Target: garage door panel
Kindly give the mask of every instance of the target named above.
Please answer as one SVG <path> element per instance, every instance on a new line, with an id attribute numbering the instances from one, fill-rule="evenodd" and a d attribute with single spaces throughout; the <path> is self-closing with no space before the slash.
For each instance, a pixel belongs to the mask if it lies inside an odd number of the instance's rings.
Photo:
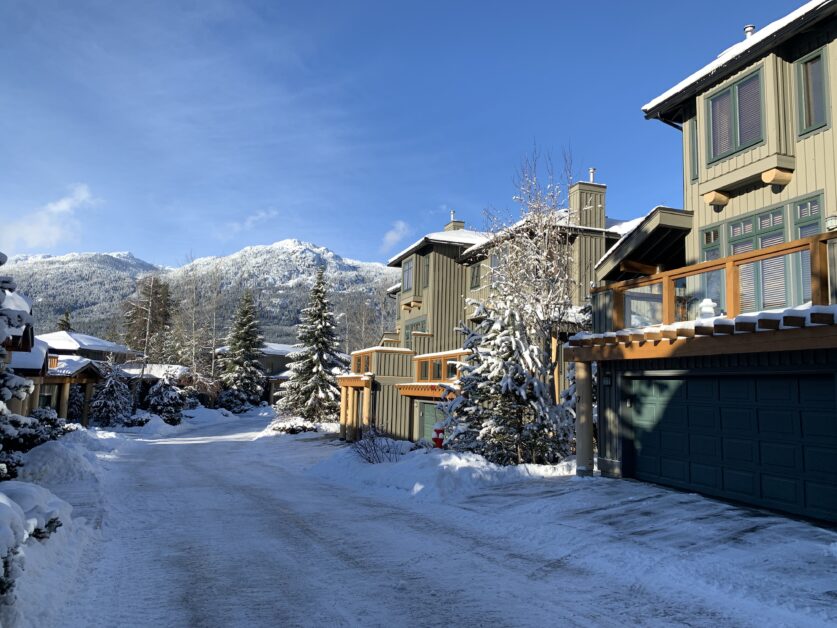
<path id="1" fill-rule="evenodd" d="M 837 479 L 837 448 L 830 448 L 811 446 L 805 446 L 803 453 L 805 471 Z"/>
<path id="2" fill-rule="evenodd" d="M 830 408 L 834 407 L 835 403 L 834 376 L 830 375 L 811 375 L 799 379 L 799 396 L 807 408 L 815 405 Z"/>
<path id="3" fill-rule="evenodd" d="M 801 467 L 800 446 L 795 443 L 786 443 L 762 442 L 759 447 L 760 455 L 760 462 L 763 467 L 777 469 L 782 469 L 793 472 Z"/>
<path id="4" fill-rule="evenodd" d="M 660 460 L 659 456 L 653 456 L 637 453 L 636 460 L 636 469 L 638 476 L 652 476 L 657 479 L 660 475 Z"/>
<path id="5" fill-rule="evenodd" d="M 675 482 L 684 483 L 689 481 L 688 472 L 688 465 L 686 461 L 681 459 L 661 458 L 660 465 L 660 473 L 661 477 Z"/>
<path id="6" fill-rule="evenodd" d="M 717 382 L 711 378 L 696 378 L 688 381 L 686 387 L 687 393 L 687 397 L 690 402 L 696 402 L 707 401 L 714 402 L 717 398 Z"/>
<path id="7" fill-rule="evenodd" d="M 730 438 L 725 438 L 723 441 L 723 456 L 725 464 L 737 464 L 735 463 L 756 464 L 758 461 L 758 443 L 750 439 Z"/>
<path id="8" fill-rule="evenodd" d="M 799 436 L 801 431 L 799 412 L 791 409 L 784 409 L 772 410 L 762 408 L 758 410 L 758 426 L 761 433 L 775 435 L 793 437 Z"/>
<path id="9" fill-rule="evenodd" d="M 756 432 L 757 423 L 755 410 L 750 408 L 721 407 L 721 424 L 723 432 L 736 432 L 750 435 Z"/>
<path id="10" fill-rule="evenodd" d="M 752 381 L 743 382 L 736 378 L 725 378 L 719 380 L 719 400 L 723 402 L 753 402 L 755 397 L 754 385 Z"/>
<path id="11" fill-rule="evenodd" d="M 756 401 L 760 403 L 780 403 L 791 404 L 797 401 L 798 382 L 796 378 L 788 377 L 790 378 L 766 378 L 756 380 Z"/>
<path id="12" fill-rule="evenodd" d="M 816 511 L 821 518 L 828 519 L 837 520 L 837 485 L 810 481 L 805 483 L 806 495 L 806 507 Z"/>
<path id="13" fill-rule="evenodd" d="M 761 479 L 761 490 L 763 499 L 768 502 L 772 502 L 780 507 L 791 507 L 803 504 L 802 495 L 802 481 L 793 478 L 773 475 L 762 474 Z"/>
<path id="14" fill-rule="evenodd" d="M 689 452 L 692 457 L 713 459 L 717 465 L 722 457 L 721 444 L 721 440 L 719 436 L 712 436 L 701 434 L 691 434 L 689 437 Z"/>
<path id="15" fill-rule="evenodd" d="M 738 496 L 746 498 L 758 494 L 758 476 L 756 472 L 724 468 L 723 473 L 724 489 L 734 493 Z"/>
<path id="16" fill-rule="evenodd" d="M 720 429 L 720 417 L 716 406 L 690 405 L 688 408 L 688 427 L 693 430 L 705 430 L 716 431 Z"/>
<path id="17" fill-rule="evenodd" d="M 834 412 L 813 410 L 806 409 L 801 411 L 801 416 L 802 430 L 805 436 L 818 437 L 823 437 L 837 439 L 837 417 Z"/>
<path id="18" fill-rule="evenodd" d="M 711 489 L 722 489 L 721 476 L 721 471 L 720 467 L 713 465 L 708 465 L 694 462 L 690 464 L 690 471 L 692 483 L 704 488 Z"/>

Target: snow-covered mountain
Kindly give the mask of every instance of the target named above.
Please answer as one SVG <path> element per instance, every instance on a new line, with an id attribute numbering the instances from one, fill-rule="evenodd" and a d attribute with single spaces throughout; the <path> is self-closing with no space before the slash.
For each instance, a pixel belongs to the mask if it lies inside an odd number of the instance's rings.
<path id="1" fill-rule="evenodd" d="M 250 288 L 256 296 L 266 337 L 274 341 L 293 341 L 293 330 L 317 268 L 323 264 L 336 294 L 371 293 L 376 286 L 397 281 L 397 271 L 380 264 L 347 259 L 324 247 L 293 239 L 262 246 L 250 246 L 228 256 L 199 258 L 179 268 L 164 268 L 134 257 L 131 253 L 73 253 L 59 256 L 43 255 L 20 255 L 11 257 L 3 269 L 3 274 L 13 276 L 21 291 L 33 298 L 37 333 L 52 331 L 63 311 L 70 311 L 74 328 L 87 333 L 112 336 L 118 327 L 122 302 L 135 291 L 137 278 L 156 271 L 170 284 L 175 298 L 194 277 L 204 288 L 217 283 L 220 288 L 220 312 L 224 322 L 229 319 L 242 292 Z"/>

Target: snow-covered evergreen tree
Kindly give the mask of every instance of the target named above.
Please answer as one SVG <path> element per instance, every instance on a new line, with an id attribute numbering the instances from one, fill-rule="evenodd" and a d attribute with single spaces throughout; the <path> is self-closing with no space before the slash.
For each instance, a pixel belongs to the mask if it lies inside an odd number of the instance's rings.
<path id="1" fill-rule="evenodd" d="M 74 330 L 71 323 L 70 314 L 69 310 L 65 310 L 59 320 L 57 324 L 57 330 L 60 331 L 70 332 Z"/>
<path id="2" fill-rule="evenodd" d="M 106 367 L 105 377 L 102 383 L 98 386 L 91 403 L 90 414 L 90 420 L 93 424 L 104 427 L 124 424 L 130 420 L 132 412 L 132 395 L 121 370 L 114 365 L 109 363 Z"/>
<path id="3" fill-rule="evenodd" d="M 263 342 L 252 293 L 248 289 L 242 297 L 227 339 L 227 351 L 221 359 L 222 372 L 221 379 L 224 391 L 219 397 L 219 403 L 232 411 L 241 412 L 249 405 L 259 403 L 264 389 L 264 372 L 259 359 Z"/>
<path id="4" fill-rule="evenodd" d="M 455 447 L 475 449 L 497 464 L 518 464 L 523 462 L 548 463 L 558 462 L 571 452 L 573 433 L 573 415 L 553 402 L 548 384 L 549 380 L 541 346 L 532 342 L 524 324 L 509 302 L 497 296 L 491 308 L 476 304 L 478 325 L 468 335 L 465 345 L 470 354 L 459 381 L 460 398 L 440 404 L 448 417 L 448 442 Z"/>
<path id="5" fill-rule="evenodd" d="M 290 355 L 291 377 L 283 386 L 284 395 L 277 405 L 279 410 L 313 421 L 337 421 L 339 416 L 340 390 L 335 376 L 348 365 L 338 349 L 340 340 L 335 328 L 335 322 L 328 298 L 324 270 L 322 266 L 318 271 L 311 293 L 308 307 L 302 310 L 302 320 L 297 329 L 299 350 Z"/>
<path id="6" fill-rule="evenodd" d="M 181 421 L 181 414 L 184 404 L 184 400 L 179 389 L 170 381 L 165 378 L 161 378 L 150 388 L 146 398 L 146 403 L 149 411 L 159 415 L 167 423 L 171 425 L 178 425 Z"/>
<path id="7" fill-rule="evenodd" d="M 11 334 L 11 330 L 31 323 L 31 316 L 26 312 L 5 305 L 9 295 L 17 289 L 12 277 L 0 276 L 0 480 L 14 478 L 16 468 L 19 464 L 19 451 L 24 450 L 20 447 L 21 439 L 27 438 L 28 430 L 32 428 L 32 419 L 13 414 L 6 404 L 13 399 L 23 399 L 32 392 L 33 387 L 32 382 L 16 375 L 6 364 L 7 351 L 1 345 Z M 6 263 L 7 257 L 0 252 L 0 266 Z"/>

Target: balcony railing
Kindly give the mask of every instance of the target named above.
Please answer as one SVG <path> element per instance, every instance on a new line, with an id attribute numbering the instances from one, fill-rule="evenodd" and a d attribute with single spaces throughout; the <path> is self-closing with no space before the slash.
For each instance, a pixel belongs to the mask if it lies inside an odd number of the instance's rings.
<path id="1" fill-rule="evenodd" d="M 594 305 L 610 308 L 610 329 L 614 330 L 698 319 L 701 302 L 708 298 L 715 302 L 715 314 L 731 318 L 742 313 L 794 306 L 809 302 L 815 305 L 826 305 L 832 302 L 837 254 L 837 232 L 829 232 L 777 245 L 659 273 L 651 276 L 611 284 L 593 290 Z"/>

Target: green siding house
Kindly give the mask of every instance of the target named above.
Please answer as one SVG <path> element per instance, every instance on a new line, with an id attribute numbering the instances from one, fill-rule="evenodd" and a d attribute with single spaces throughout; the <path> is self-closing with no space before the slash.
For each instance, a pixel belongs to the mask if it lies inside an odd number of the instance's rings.
<path id="1" fill-rule="evenodd" d="M 597 263 L 594 295 L 594 333 L 574 336 L 565 349 L 565 357 L 582 365 L 598 362 L 598 465 L 603 475 L 630 477 L 837 523 L 837 335 L 835 297 L 837 270 L 837 145 L 833 127 L 833 104 L 837 92 L 837 2 L 815 0 L 758 31 L 747 26 L 743 38 L 704 67 L 644 106 L 644 115 L 677 129 L 682 135 L 684 209 L 654 208 Z M 592 468 L 592 429 L 579 424 L 579 468 Z M 590 404 L 591 382 L 578 383 L 586 406 Z M 593 417 L 588 408 L 580 417 Z"/>

